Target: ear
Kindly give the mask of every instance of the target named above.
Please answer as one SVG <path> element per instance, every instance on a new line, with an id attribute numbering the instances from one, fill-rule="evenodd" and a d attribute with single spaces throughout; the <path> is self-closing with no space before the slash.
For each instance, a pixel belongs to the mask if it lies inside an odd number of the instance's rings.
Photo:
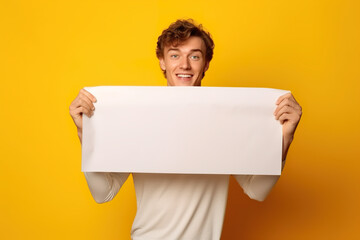
<path id="1" fill-rule="evenodd" d="M 161 68 L 164 72 L 166 69 L 164 59 L 165 58 L 159 58 L 160 69 Z"/>

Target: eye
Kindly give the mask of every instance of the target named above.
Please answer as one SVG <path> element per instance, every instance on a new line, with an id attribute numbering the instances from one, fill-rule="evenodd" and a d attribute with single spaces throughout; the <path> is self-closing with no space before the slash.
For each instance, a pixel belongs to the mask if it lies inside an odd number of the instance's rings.
<path id="1" fill-rule="evenodd" d="M 178 55 L 177 54 L 173 54 L 169 56 L 172 58 L 178 58 Z"/>
<path id="2" fill-rule="evenodd" d="M 196 55 L 194 55 L 192 56 L 189 57 L 193 60 L 197 60 L 201 58 L 200 57 Z"/>

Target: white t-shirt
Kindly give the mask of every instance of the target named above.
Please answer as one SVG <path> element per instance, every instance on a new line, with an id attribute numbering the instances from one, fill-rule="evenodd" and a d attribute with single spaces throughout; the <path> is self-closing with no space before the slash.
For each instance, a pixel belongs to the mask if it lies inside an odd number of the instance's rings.
<path id="1" fill-rule="evenodd" d="M 194 239 L 199 240 L 216 240 L 220 239 L 224 217 L 228 193 L 229 175 L 167 174 L 155 174 L 133 173 L 133 177 L 136 194 L 137 204 L 137 213 L 131 231 L 131 236 L 133 240 L 161 240 L 165 239 L 170 240 L 181 239 L 190 240 Z M 112 200 L 118 192 L 128 177 L 129 173 L 112 173 L 84 172 L 85 176 L 92 195 L 96 202 L 101 203 Z M 238 175 L 234 176 L 245 192 L 251 198 L 260 201 L 264 200 L 278 180 L 279 176 L 247 175 Z"/>

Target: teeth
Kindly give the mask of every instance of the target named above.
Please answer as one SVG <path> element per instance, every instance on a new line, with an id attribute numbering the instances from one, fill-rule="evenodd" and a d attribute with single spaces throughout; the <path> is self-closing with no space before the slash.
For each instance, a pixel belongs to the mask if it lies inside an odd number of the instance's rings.
<path id="1" fill-rule="evenodd" d="M 185 78 L 183 77 L 191 77 L 191 75 L 182 74 L 178 74 L 177 76 Z"/>

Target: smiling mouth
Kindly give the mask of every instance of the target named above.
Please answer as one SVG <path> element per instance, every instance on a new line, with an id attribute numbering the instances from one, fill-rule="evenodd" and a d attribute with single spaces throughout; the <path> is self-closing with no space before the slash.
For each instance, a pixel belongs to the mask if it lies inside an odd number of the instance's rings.
<path id="1" fill-rule="evenodd" d="M 183 80 L 189 80 L 194 76 L 191 74 L 176 74 L 177 77 Z"/>

